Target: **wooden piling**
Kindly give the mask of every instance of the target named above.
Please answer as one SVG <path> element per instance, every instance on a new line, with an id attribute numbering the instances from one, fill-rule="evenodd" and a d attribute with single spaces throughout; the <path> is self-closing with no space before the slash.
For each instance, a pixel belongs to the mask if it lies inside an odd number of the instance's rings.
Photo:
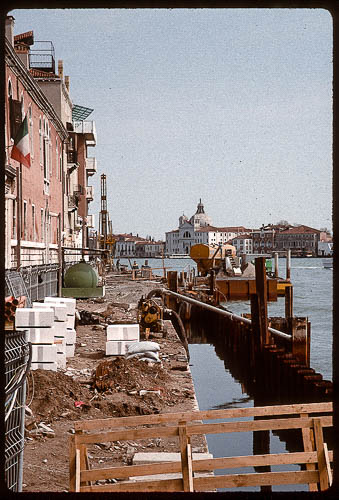
<path id="1" fill-rule="evenodd" d="M 290 280 L 291 274 L 291 251 L 289 248 L 286 253 L 286 280 Z"/>
<path id="2" fill-rule="evenodd" d="M 177 293 L 178 291 L 178 275 L 177 271 L 168 271 L 167 276 L 167 281 L 168 289 L 172 291 Z M 170 295 L 168 295 L 168 307 L 171 309 L 176 311 L 177 307 L 177 303 L 176 298 L 175 298 Z"/>
<path id="3" fill-rule="evenodd" d="M 310 364 L 310 355 L 308 347 L 309 346 L 308 337 L 308 323 L 307 318 L 301 318 L 293 317 L 289 319 L 290 326 L 290 330 L 292 335 L 292 353 L 300 363 L 302 363 L 307 366 L 311 365 Z"/>
<path id="4" fill-rule="evenodd" d="M 285 318 L 288 319 L 293 317 L 293 286 L 289 286 L 285 288 Z"/>
<path id="5" fill-rule="evenodd" d="M 264 344 L 270 344 L 270 336 L 268 330 L 267 305 L 267 283 L 265 261 L 266 261 L 265 257 L 260 257 L 255 259 L 256 285 L 256 292 L 258 296 L 259 315 L 260 333 L 260 348 L 262 349 Z"/>
<path id="6" fill-rule="evenodd" d="M 279 276 L 279 255 L 276 251 L 274 254 L 274 274 L 277 279 Z"/>

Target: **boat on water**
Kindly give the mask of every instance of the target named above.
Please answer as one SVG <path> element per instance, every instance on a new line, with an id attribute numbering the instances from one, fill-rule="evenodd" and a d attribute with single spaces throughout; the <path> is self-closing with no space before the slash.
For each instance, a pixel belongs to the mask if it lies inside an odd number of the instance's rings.
<path id="1" fill-rule="evenodd" d="M 333 269 L 333 259 L 329 260 L 325 260 L 321 261 L 323 262 L 323 267 L 326 269 Z"/>
<path id="2" fill-rule="evenodd" d="M 171 255 L 168 255 L 167 258 L 172 259 L 189 259 L 191 258 L 190 255 L 186 254 L 175 254 Z"/>

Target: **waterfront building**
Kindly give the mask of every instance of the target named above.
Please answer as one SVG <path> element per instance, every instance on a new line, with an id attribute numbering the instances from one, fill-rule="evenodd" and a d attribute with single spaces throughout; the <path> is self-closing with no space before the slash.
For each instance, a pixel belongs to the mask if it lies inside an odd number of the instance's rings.
<path id="1" fill-rule="evenodd" d="M 216 227 L 212 225 L 211 218 L 205 213 L 204 206 L 200 199 L 195 213 L 189 220 L 185 215 L 179 216 L 179 228 L 172 231 L 166 232 L 165 255 L 189 254 L 192 246 L 199 243 L 206 244 L 222 244 L 227 242 L 232 238 L 240 234 L 250 231 L 242 226 L 230 227 Z"/>
<path id="2" fill-rule="evenodd" d="M 323 241 L 319 241 L 318 246 L 318 255 L 320 256 L 324 256 L 329 257 L 333 256 L 333 242 Z"/>
<path id="3" fill-rule="evenodd" d="M 253 252 L 253 239 L 251 234 L 242 234 L 230 239 L 229 243 L 233 245 L 236 249 L 236 252 L 238 256 L 240 256 L 244 254 L 252 254 Z"/>
<path id="4" fill-rule="evenodd" d="M 164 252 L 164 242 L 160 241 L 154 241 L 154 239 L 147 238 L 143 238 L 138 235 L 135 236 L 131 233 L 127 234 L 121 234 L 113 235 L 113 238 L 116 240 L 114 257 L 123 257 L 130 258 L 134 257 L 145 258 L 152 258 L 161 257 Z"/>
<path id="5" fill-rule="evenodd" d="M 270 253 L 274 250 L 275 246 L 275 235 L 279 227 L 275 226 L 271 224 L 265 225 L 263 224 L 260 229 L 253 229 L 251 232 L 253 243 L 253 252 L 257 254 L 265 254 Z"/>
<path id="6" fill-rule="evenodd" d="M 88 212 L 88 204 L 93 198 L 93 189 L 87 184 L 88 177 L 96 171 L 95 159 L 88 158 L 87 147 L 95 145 L 95 122 L 86 122 L 80 112 L 89 109 L 72 105 L 69 89 L 69 77 L 63 75 L 63 65 L 61 60 L 56 73 L 53 42 L 35 42 L 33 31 L 14 35 L 14 17 L 8 16 L 6 20 L 5 55 L 5 148 L 6 227 L 5 236 L 5 269 L 33 268 L 48 273 L 48 266 L 59 266 L 62 246 L 87 247 L 87 229 L 93 225 L 93 219 Z M 30 156 L 20 162 L 10 156 L 20 127 L 28 120 L 25 135 Z"/>
<path id="7" fill-rule="evenodd" d="M 320 239 L 320 235 L 321 231 L 304 225 L 300 225 L 276 233 L 275 238 L 275 251 L 282 251 L 291 250 L 291 256 L 318 256 L 318 246 Z"/>

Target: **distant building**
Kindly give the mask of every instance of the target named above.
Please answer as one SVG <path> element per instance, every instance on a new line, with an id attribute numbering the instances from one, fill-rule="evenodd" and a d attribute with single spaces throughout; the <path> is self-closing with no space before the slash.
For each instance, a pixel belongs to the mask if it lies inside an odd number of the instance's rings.
<path id="1" fill-rule="evenodd" d="M 270 253 L 274 251 L 275 245 L 275 236 L 278 228 L 270 224 L 265 226 L 264 223 L 260 229 L 254 229 L 251 234 L 252 234 L 253 244 L 253 252 L 257 254 L 265 254 Z"/>
<path id="2" fill-rule="evenodd" d="M 229 243 L 233 245 L 236 249 L 236 252 L 239 257 L 243 254 L 252 254 L 253 252 L 253 239 L 251 234 L 243 234 L 235 237 L 230 240 Z"/>
<path id="3" fill-rule="evenodd" d="M 286 230 L 275 233 L 275 245 L 274 247 L 276 251 L 282 251 L 291 250 L 291 256 L 318 256 L 318 247 L 320 239 L 320 235 L 321 231 L 301 224 L 300 226 L 292 227 Z"/>
<path id="4" fill-rule="evenodd" d="M 156 241 L 139 237 L 139 235 L 134 236 L 131 232 L 128 234 L 123 234 L 113 235 L 113 237 L 116 241 L 115 250 L 115 257 L 123 257 L 130 258 L 134 257 L 147 258 L 147 257 L 152 258 L 161 257 L 164 251 L 164 242 L 160 241 Z"/>
<path id="5" fill-rule="evenodd" d="M 222 244 L 227 242 L 232 238 L 240 234 L 250 231 L 242 226 L 230 227 L 223 227 L 219 228 L 212 225 L 211 218 L 205 213 L 204 206 L 200 200 L 197 207 L 196 213 L 189 219 L 183 214 L 179 219 L 179 225 L 178 229 L 172 231 L 166 232 L 166 236 L 165 255 L 186 255 L 190 253 L 190 248 L 196 244 Z"/>
<path id="6" fill-rule="evenodd" d="M 328 257 L 333 256 L 333 242 L 323 241 L 319 241 L 318 244 L 318 255 L 320 256 L 324 256 Z"/>

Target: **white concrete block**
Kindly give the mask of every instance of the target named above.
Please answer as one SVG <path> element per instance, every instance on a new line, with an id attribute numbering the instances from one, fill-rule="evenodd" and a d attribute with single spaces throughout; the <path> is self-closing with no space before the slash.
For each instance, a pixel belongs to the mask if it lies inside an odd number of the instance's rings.
<path id="1" fill-rule="evenodd" d="M 37 302 L 33 302 L 33 308 L 51 308 L 54 310 L 55 316 L 55 321 L 66 321 L 67 311 L 67 307 L 66 305 L 62 303 L 44 302 L 45 303 Z"/>
<path id="2" fill-rule="evenodd" d="M 66 339 L 66 343 L 69 344 L 75 344 L 76 340 L 76 330 L 74 329 L 68 329 L 67 328 L 65 337 Z"/>
<path id="3" fill-rule="evenodd" d="M 57 367 L 61 369 L 66 369 L 66 353 L 57 353 L 56 358 Z"/>
<path id="4" fill-rule="evenodd" d="M 28 333 L 28 341 L 32 343 L 33 344 L 53 344 L 54 342 L 54 338 L 53 329 L 51 328 L 29 328 L 27 329 Z"/>
<path id="5" fill-rule="evenodd" d="M 66 342 L 64 338 L 63 342 L 60 343 L 60 342 L 55 343 L 55 344 L 57 347 L 57 354 L 62 354 L 66 355 Z"/>
<path id="6" fill-rule="evenodd" d="M 56 322 L 56 320 L 53 324 L 52 329 L 53 327 L 54 336 L 66 336 L 67 332 L 67 326 L 66 322 Z"/>
<path id="7" fill-rule="evenodd" d="M 124 355 L 126 354 L 128 345 L 132 344 L 134 342 L 132 341 L 107 341 L 106 344 L 106 355 Z"/>
<path id="8" fill-rule="evenodd" d="M 54 310 L 51 308 L 42 309 L 34 308 L 17 308 L 15 314 L 15 324 L 16 328 L 29 327 L 51 327 L 54 322 Z"/>
<path id="9" fill-rule="evenodd" d="M 75 349 L 75 344 L 66 344 L 66 355 L 67 359 L 69 357 L 74 357 Z"/>
<path id="10" fill-rule="evenodd" d="M 57 359 L 57 348 L 55 344 L 47 344 L 43 345 L 39 344 L 32 344 L 32 362 L 38 362 L 42 363 L 51 362 L 55 362 Z"/>
<path id="11" fill-rule="evenodd" d="M 66 319 L 67 328 L 74 329 L 75 325 L 75 315 L 67 315 L 67 321 Z"/>
<path id="12" fill-rule="evenodd" d="M 139 324 L 117 324 L 113 325 L 107 325 L 107 341 L 115 341 L 120 340 L 131 341 L 135 341 L 133 342 L 139 341 L 140 337 L 140 333 Z"/>
<path id="13" fill-rule="evenodd" d="M 66 305 L 67 310 L 67 314 L 72 315 L 76 314 L 75 313 L 76 303 L 76 299 L 72 298 L 56 297 L 45 297 L 44 302 L 47 303 L 53 302 L 56 303 L 62 303 Z"/>
<path id="14" fill-rule="evenodd" d="M 32 362 L 30 368 L 31 370 L 35 370 L 39 369 L 48 370 L 57 371 L 57 363 L 55 362 L 44 363 L 36 362 Z"/>

